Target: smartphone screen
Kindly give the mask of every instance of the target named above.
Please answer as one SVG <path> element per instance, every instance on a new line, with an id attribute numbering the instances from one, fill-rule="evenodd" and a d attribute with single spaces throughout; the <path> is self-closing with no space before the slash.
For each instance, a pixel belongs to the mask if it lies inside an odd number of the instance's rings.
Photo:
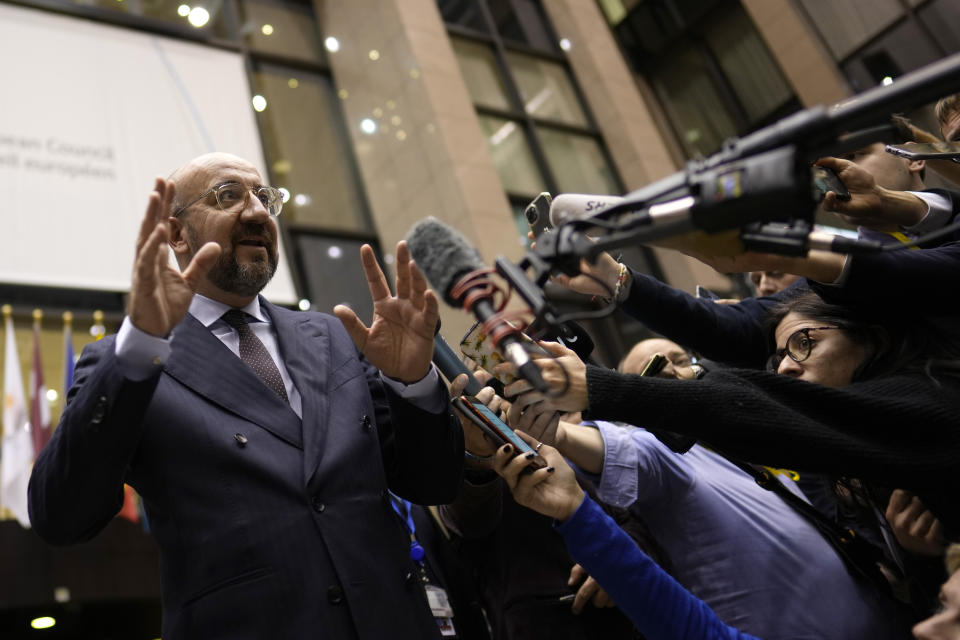
<path id="1" fill-rule="evenodd" d="M 814 166 L 812 171 L 813 185 L 819 195 L 819 200 L 823 199 L 827 192 L 832 191 L 836 194 L 837 199 L 843 201 L 849 201 L 851 197 L 850 193 L 834 171 L 828 168 L 820 166 Z"/>
<path id="2" fill-rule="evenodd" d="M 524 454 L 532 452 L 537 456 L 530 461 L 538 466 L 545 466 L 543 459 L 522 439 L 517 435 L 511 427 L 504 422 L 485 405 L 481 402 L 473 398 L 465 398 L 469 407 L 475 411 L 503 440 L 513 445 L 518 454 Z"/>

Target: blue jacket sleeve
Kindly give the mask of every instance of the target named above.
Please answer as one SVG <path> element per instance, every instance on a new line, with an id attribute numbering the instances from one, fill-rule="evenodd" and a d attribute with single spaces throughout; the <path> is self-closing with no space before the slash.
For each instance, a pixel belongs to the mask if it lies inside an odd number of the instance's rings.
<path id="1" fill-rule="evenodd" d="M 840 285 L 809 284 L 827 302 L 855 305 L 866 308 L 874 308 L 887 312 L 900 310 L 914 317 L 925 315 L 943 316 L 960 313 L 960 298 L 949 293 L 960 279 L 960 241 L 954 241 L 935 247 L 918 250 L 899 250 L 870 255 L 853 256 L 849 260 L 846 277 Z"/>
<path id="2" fill-rule="evenodd" d="M 633 280 L 628 298 L 622 304 L 623 310 L 652 330 L 686 347 L 693 349 L 706 358 L 734 366 L 749 368 L 763 368 L 768 350 L 765 322 L 767 310 L 785 297 L 785 291 L 770 297 L 748 298 L 736 304 L 717 304 L 709 300 L 699 299 L 649 276 L 632 271 Z M 795 287 L 807 281 L 801 279 Z M 792 286 L 786 291 L 794 291 Z"/>
<path id="3" fill-rule="evenodd" d="M 621 609 L 648 640 L 757 640 L 753 637 L 723 624 L 712 610 L 683 587 L 639 549 L 626 533 L 587 495 L 573 516 L 556 527 L 563 537 L 571 555 L 607 592 Z"/>
<path id="4" fill-rule="evenodd" d="M 51 544 L 69 544 L 89 540 L 105 527 L 122 506 L 124 482 L 129 464 L 135 454 L 142 430 L 143 417 L 158 382 L 160 372 L 142 381 L 131 381 L 120 374 L 114 351 L 114 336 L 86 346 L 77 364 L 74 383 L 68 393 L 66 407 L 50 442 L 43 448 L 34 465 L 28 491 L 28 504 L 32 526 L 41 538 Z"/>

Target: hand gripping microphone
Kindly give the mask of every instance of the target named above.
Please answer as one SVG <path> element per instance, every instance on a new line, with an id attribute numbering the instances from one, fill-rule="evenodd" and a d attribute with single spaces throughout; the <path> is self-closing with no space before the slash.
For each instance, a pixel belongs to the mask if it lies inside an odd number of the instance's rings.
<path id="1" fill-rule="evenodd" d="M 490 336 L 496 349 L 515 366 L 521 376 L 538 390 L 548 394 L 549 389 L 538 368 L 524 347 L 517 329 L 501 318 L 493 303 L 494 286 L 485 274 L 475 272 L 482 271 L 485 267 L 480 256 L 461 234 L 431 216 L 419 222 L 411 229 L 406 238 L 412 257 L 430 284 L 450 306 L 462 308 L 471 313 L 484 325 L 485 332 Z"/>

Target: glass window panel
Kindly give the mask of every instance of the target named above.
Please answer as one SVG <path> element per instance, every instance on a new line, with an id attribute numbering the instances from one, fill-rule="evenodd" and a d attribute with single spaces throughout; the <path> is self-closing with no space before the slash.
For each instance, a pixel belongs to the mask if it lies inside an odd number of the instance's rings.
<path id="1" fill-rule="evenodd" d="M 324 228 L 368 232 L 370 225 L 350 161 L 353 154 L 342 125 L 342 115 L 329 78 L 322 75 L 296 71 L 272 65 L 260 65 L 253 75 L 254 90 L 266 98 L 266 107 L 259 115 L 267 158 L 276 187 L 288 189 L 292 197 L 284 204 L 282 219 L 292 222 L 314 224 Z"/>
<path id="2" fill-rule="evenodd" d="M 468 90 L 475 105 L 505 110 L 511 110 L 511 106 L 501 77 L 495 62 L 493 52 L 488 45 L 460 39 L 452 38 L 451 41 L 461 69 Z"/>
<path id="3" fill-rule="evenodd" d="M 574 192 L 604 194 L 615 194 L 621 191 L 612 170 L 595 138 L 565 132 L 545 127 L 538 127 L 537 132 L 558 188 L 562 192 Z"/>
<path id="4" fill-rule="evenodd" d="M 843 58 L 896 19 L 904 12 L 898 0 L 845 0 L 841 2 L 832 2 L 821 0 L 799 0 L 837 59 Z"/>
<path id="5" fill-rule="evenodd" d="M 551 36 L 546 17 L 540 4 L 535 0 L 488 0 L 488 5 L 498 30 L 502 38 L 524 44 L 534 48 L 546 51 L 554 51 L 558 48 Z"/>
<path id="6" fill-rule="evenodd" d="M 508 193 L 519 194 L 529 194 L 531 199 L 545 189 L 544 180 L 535 162 L 522 127 L 518 122 L 497 117 L 480 114 L 478 117 L 482 128 L 487 138 L 489 150 L 504 187 Z"/>
<path id="7" fill-rule="evenodd" d="M 707 37 L 710 47 L 744 108 L 750 121 L 760 120 L 782 105 L 792 97 L 791 89 L 749 18 L 741 8 L 725 13 L 722 19 L 708 32 Z"/>
<path id="8" fill-rule="evenodd" d="M 935 46 L 917 25 L 914 21 L 905 21 L 880 39 L 843 67 L 845 73 L 856 91 L 862 91 L 881 83 L 885 75 L 894 79 L 898 76 L 935 61 L 941 57 Z"/>
<path id="9" fill-rule="evenodd" d="M 310 300 L 312 309 L 330 314 L 336 305 L 345 304 L 355 311 L 360 319 L 369 326 L 373 315 L 373 307 L 362 266 L 359 257 L 362 244 L 371 242 L 363 239 L 339 237 L 310 232 L 294 231 L 292 235 L 297 250 L 298 262 L 306 296 Z M 377 256 L 380 264 L 385 262 Z"/>
<path id="10" fill-rule="evenodd" d="M 507 59 L 513 78 L 517 85 L 524 103 L 525 112 L 533 116 L 555 120 L 576 125 L 587 126 L 587 120 L 566 70 L 562 65 L 528 56 L 507 52 Z"/>
<path id="11" fill-rule="evenodd" d="M 731 114 L 724 108 L 724 104 L 717 90 L 711 81 L 703 59 L 693 50 L 688 48 L 684 51 L 679 51 L 662 67 L 658 67 L 651 79 L 666 114 L 672 123 L 687 154 L 691 156 L 707 155 L 717 150 L 724 139 L 737 133 L 737 127 Z"/>
<path id="12" fill-rule="evenodd" d="M 627 14 L 627 8 L 622 0 L 598 0 L 600 7 L 604 14 L 610 26 L 615 27 L 621 23 L 625 18 Z"/>
<path id="13" fill-rule="evenodd" d="M 533 241 L 527 236 L 530 230 L 530 226 L 527 221 L 525 214 L 526 208 L 531 201 L 514 199 L 511 199 L 511 205 L 513 217 L 517 228 L 518 236 L 518 243 L 524 247 L 529 248 Z"/>
<path id="14" fill-rule="evenodd" d="M 282 4 L 257 0 L 244 0 L 242 5 L 243 19 L 241 31 L 248 45 L 254 51 L 281 55 L 309 61 L 322 62 L 324 57 L 320 36 L 313 12 L 308 5 Z"/>
<path id="15" fill-rule="evenodd" d="M 445 23 L 459 26 L 486 33 L 488 29 L 479 2 L 472 0 L 467 1 L 461 0 L 437 0 L 438 7 Z"/>
<path id="16" fill-rule="evenodd" d="M 919 17 L 933 34 L 937 41 L 944 50 L 948 52 L 960 51 L 960 4 L 954 0 L 937 0 L 930 3 L 919 11 Z"/>
<path id="17" fill-rule="evenodd" d="M 624 44 L 629 49 L 650 53 L 658 52 L 667 47 L 679 35 L 681 28 L 676 22 L 674 15 L 663 4 L 646 2 L 639 4 L 632 9 L 617 29 L 618 35 L 626 40 Z"/>
<path id="18" fill-rule="evenodd" d="M 100 8 L 154 19 L 175 24 L 186 29 L 197 29 L 220 38 L 228 38 L 229 34 L 226 25 L 225 17 L 226 9 L 223 0 L 205 0 L 201 5 L 182 0 L 141 0 L 136 2 L 112 0 L 73 0 L 72 4 Z M 192 7 L 193 11 L 184 15 L 179 12 L 181 5 Z"/>

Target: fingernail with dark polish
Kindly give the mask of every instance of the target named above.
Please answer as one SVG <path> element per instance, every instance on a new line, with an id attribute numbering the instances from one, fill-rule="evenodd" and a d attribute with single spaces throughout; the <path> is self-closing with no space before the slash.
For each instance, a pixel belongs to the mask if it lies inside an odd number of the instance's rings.
<path id="1" fill-rule="evenodd" d="M 528 460 L 530 460 L 534 458 L 536 454 L 534 452 L 530 452 L 526 454 L 525 457 Z"/>
<path id="2" fill-rule="evenodd" d="M 546 468 L 546 471 L 551 473 L 555 471 L 555 467 L 551 466 L 550 466 Z"/>
<path id="3" fill-rule="evenodd" d="M 512 452 L 512 446 L 509 444 L 505 444 L 502 449 L 504 453 L 508 453 L 508 454 Z"/>

